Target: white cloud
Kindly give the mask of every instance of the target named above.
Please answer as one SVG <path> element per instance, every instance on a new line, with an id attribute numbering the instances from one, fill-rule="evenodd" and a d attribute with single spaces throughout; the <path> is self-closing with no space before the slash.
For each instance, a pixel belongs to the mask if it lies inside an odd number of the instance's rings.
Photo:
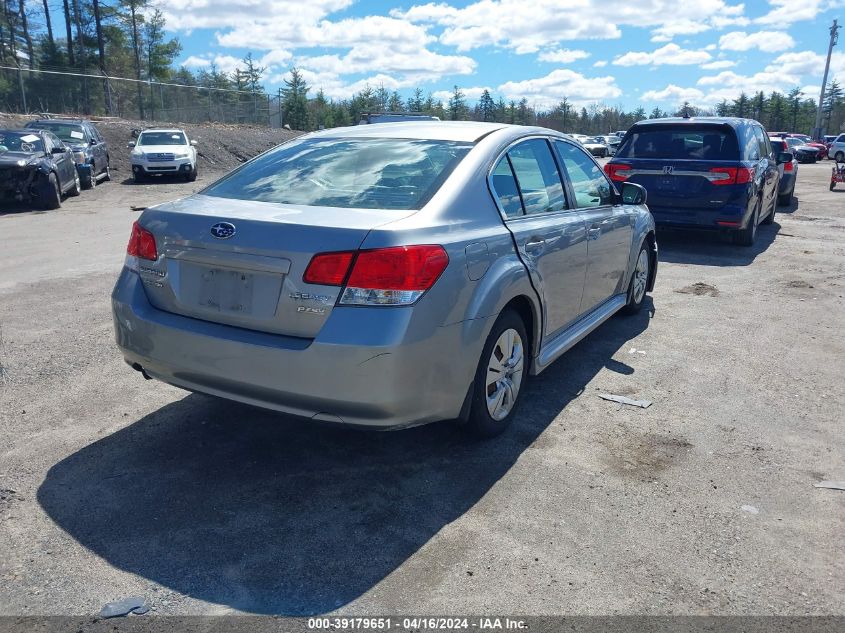
<path id="1" fill-rule="evenodd" d="M 779 71 L 789 75 L 799 77 L 807 75 L 822 78 L 826 56 L 812 51 L 802 51 L 785 53 L 776 58 L 766 67 L 766 71 L 775 72 Z M 831 55 L 830 77 L 845 78 L 845 52 L 837 51 Z"/>
<path id="2" fill-rule="evenodd" d="M 609 39 L 621 37 L 621 25 L 655 29 L 656 37 L 670 38 L 678 34 L 693 34 L 712 28 L 719 19 L 724 24 L 743 20 L 744 4 L 728 5 L 725 0 L 641 0 L 635 3 L 628 0 L 573 0 L 564 6 L 559 0 L 478 0 L 462 8 L 454 7 L 444 2 L 415 5 L 406 11 L 394 10 L 391 15 L 419 23 L 432 23 L 445 27 L 440 37 L 441 43 L 465 50 L 494 45 L 512 49 L 518 54 L 535 52 L 546 46 L 577 39 Z"/>
<path id="3" fill-rule="evenodd" d="M 487 87 L 471 87 L 469 88 L 461 88 L 465 98 L 469 101 L 477 101 L 485 90 L 493 92 L 491 88 Z M 434 99 L 446 103 L 453 97 L 453 91 L 449 90 L 441 90 L 433 93 Z"/>
<path id="4" fill-rule="evenodd" d="M 662 90 L 650 90 L 644 93 L 641 98 L 644 101 L 654 101 L 680 103 L 687 101 L 694 103 L 700 101 L 704 98 L 704 94 L 701 90 L 694 88 L 684 88 L 671 84 Z"/>
<path id="5" fill-rule="evenodd" d="M 795 22 L 815 19 L 817 14 L 829 7 L 836 6 L 836 2 L 828 0 L 769 0 L 769 3 L 775 7 L 767 14 L 754 20 L 756 23 L 763 24 L 779 25 L 781 26 L 791 24 Z"/>
<path id="6" fill-rule="evenodd" d="M 756 48 L 764 52 L 776 52 L 788 49 L 794 46 L 794 40 L 787 33 L 780 31 L 760 31 L 755 33 L 749 34 L 743 31 L 736 31 L 722 35 L 719 41 L 719 45 L 723 50 L 742 51 L 746 51 Z"/>
<path id="7" fill-rule="evenodd" d="M 719 70 L 732 67 L 736 65 L 736 63 L 732 61 L 726 60 L 719 60 L 700 65 L 703 70 Z"/>
<path id="8" fill-rule="evenodd" d="M 587 51 L 581 50 L 558 49 L 554 50 L 541 52 L 538 57 L 539 61 L 547 62 L 562 63 L 564 64 L 573 62 L 582 59 L 587 59 L 590 55 Z"/>
<path id="9" fill-rule="evenodd" d="M 568 69 L 557 69 L 543 77 L 519 81 L 509 81 L 499 86 L 497 90 L 508 99 L 519 100 L 524 97 L 532 104 L 541 107 L 549 107 L 557 104 L 565 97 L 573 103 L 580 105 L 619 97 L 622 93 L 612 76 L 598 77 L 588 77 Z"/>
<path id="10" fill-rule="evenodd" d="M 186 68 L 192 69 L 195 68 L 201 68 L 208 67 L 212 63 L 211 60 L 196 55 L 192 55 L 182 61 L 180 65 Z"/>
<path id="11" fill-rule="evenodd" d="M 684 65 L 699 64 L 711 60 L 711 55 L 705 51 L 699 51 L 684 49 L 674 43 L 670 43 L 650 53 L 646 52 L 629 52 L 614 59 L 612 64 L 622 66 L 647 65 Z"/>
<path id="12" fill-rule="evenodd" d="M 274 49 L 265 54 L 259 61 L 259 65 L 266 67 L 270 69 L 280 66 L 286 66 L 292 57 L 292 53 L 290 51 L 282 49 Z"/>
<path id="13" fill-rule="evenodd" d="M 608 62 L 605 60 L 598 60 L 600 61 L 596 61 L 593 65 L 595 67 L 604 67 L 608 65 Z"/>
<path id="14" fill-rule="evenodd" d="M 666 42 L 671 41 L 676 35 L 694 35 L 708 30 L 712 27 L 701 21 L 695 21 L 686 19 L 682 19 L 672 22 L 670 22 L 656 29 L 652 33 L 651 42 Z"/>

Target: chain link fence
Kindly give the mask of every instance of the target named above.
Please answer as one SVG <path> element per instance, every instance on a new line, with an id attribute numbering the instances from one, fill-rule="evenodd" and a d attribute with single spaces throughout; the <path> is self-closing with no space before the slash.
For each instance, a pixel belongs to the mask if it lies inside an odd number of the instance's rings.
<path id="1" fill-rule="evenodd" d="M 13 66 L 0 66 L 0 107 L 6 112 L 21 114 L 46 113 L 86 116 L 114 116 L 123 118 L 176 123 L 194 123 L 213 122 L 283 127 L 281 97 L 267 93 L 121 78 L 79 72 L 20 68 Z"/>

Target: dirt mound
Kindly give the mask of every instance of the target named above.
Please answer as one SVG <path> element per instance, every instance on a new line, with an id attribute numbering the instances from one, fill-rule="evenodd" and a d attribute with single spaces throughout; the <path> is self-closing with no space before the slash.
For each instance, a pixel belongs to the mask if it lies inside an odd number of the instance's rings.
<path id="1" fill-rule="evenodd" d="M 258 154 L 302 133 L 283 129 L 262 127 L 258 126 L 213 123 L 199 124 L 153 124 L 146 122 L 121 119 L 95 120 L 97 127 L 109 143 L 111 168 L 121 174 L 129 175 L 129 150 L 125 145 L 133 140 L 132 131 L 156 125 L 163 127 L 174 127 L 185 130 L 190 139 L 196 140 L 199 157 L 199 170 L 228 171 Z M 28 117 L 5 115 L 0 115 L 0 128 L 22 127 L 30 120 L 37 118 L 33 116 Z"/>

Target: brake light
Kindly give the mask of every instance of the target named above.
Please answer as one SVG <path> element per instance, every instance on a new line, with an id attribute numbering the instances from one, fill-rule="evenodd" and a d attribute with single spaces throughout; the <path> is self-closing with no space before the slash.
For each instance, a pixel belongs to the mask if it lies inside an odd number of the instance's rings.
<path id="1" fill-rule="evenodd" d="M 318 254 L 312 259 L 303 278 L 304 282 L 328 285 L 344 285 L 344 278 L 348 275 L 339 303 L 350 305 L 407 305 L 413 303 L 436 282 L 449 263 L 448 255 L 441 245 L 414 245 L 350 252 Z"/>
<path id="2" fill-rule="evenodd" d="M 604 169 L 607 175 L 614 181 L 621 182 L 627 180 L 630 176 L 630 174 L 623 173 L 632 169 L 629 165 L 610 163 L 605 163 Z"/>
<path id="3" fill-rule="evenodd" d="M 791 161 L 784 163 L 784 172 L 793 172 L 794 170 L 794 166 L 792 161 Z"/>
<path id="4" fill-rule="evenodd" d="M 709 173 L 714 175 L 710 179 L 711 184 L 716 185 L 722 185 L 745 184 L 752 181 L 755 173 L 755 169 L 743 167 L 717 167 L 710 169 Z"/>
<path id="5" fill-rule="evenodd" d="M 334 286 L 342 286 L 348 272 L 350 264 L 354 256 L 354 252 L 350 251 L 342 252 L 326 253 L 315 255 L 310 262 L 303 276 L 303 280 L 307 283 Z"/>
<path id="6" fill-rule="evenodd" d="M 153 261 L 157 260 L 157 249 L 154 235 L 150 232 L 139 225 L 137 220 L 133 224 L 129 242 L 127 246 L 127 255 L 139 258 Z"/>

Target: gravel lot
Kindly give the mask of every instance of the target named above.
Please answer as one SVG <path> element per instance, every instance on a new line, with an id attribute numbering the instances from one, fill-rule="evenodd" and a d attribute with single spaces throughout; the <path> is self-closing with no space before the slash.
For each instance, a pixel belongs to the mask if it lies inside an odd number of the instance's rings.
<path id="1" fill-rule="evenodd" d="M 147 381 L 124 364 L 113 343 L 109 300 L 135 213 L 131 209 L 196 191 L 213 176 L 207 167 L 197 183 L 125 184 L 126 173 L 51 212 L 0 211 L 0 571 L 0 614 L 95 614 L 107 600 L 144 595 L 158 614 L 310 613 L 735 614 L 845 614 L 844 492 L 813 488 L 822 479 L 845 479 L 843 300 L 845 289 L 845 187 L 828 192 L 829 163 L 800 166 L 796 204 L 780 210 L 774 225 L 761 227 L 758 246 L 747 250 L 706 235 L 660 233 L 660 271 L 652 303 L 639 317 L 613 318 L 530 384 L 520 416 L 506 436 L 473 444 L 445 423 L 391 434 L 327 428 Z M 645 410 L 616 405 L 596 397 L 602 391 L 655 401 Z"/>

